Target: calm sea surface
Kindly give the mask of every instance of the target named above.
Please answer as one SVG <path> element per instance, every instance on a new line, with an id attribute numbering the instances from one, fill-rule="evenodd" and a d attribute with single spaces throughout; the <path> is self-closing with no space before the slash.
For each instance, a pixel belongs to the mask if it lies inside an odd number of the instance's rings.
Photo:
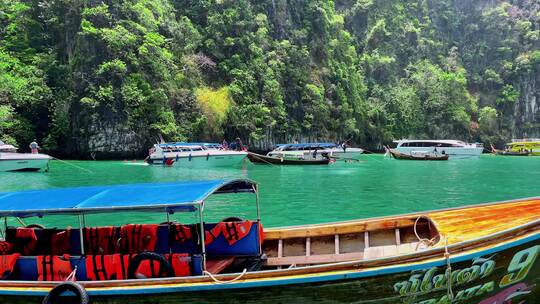
<path id="1" fill-rule="evenodd" d="M 451 207 L 535 196 L 540 196 L 540 157 L 506 157 L 486 155 L 476 158 L 450 160 L 445 162 L 425 162 L 403 161 L 385 158 L 381 155 L 363 155 L 361 163 L 339 163 L 326 166 L 284 166 L 254 165 L 248 162 L 241 167 L 233 169 L 192 170 L 175 167 L 158 167 L 148 166 L 141 162 L 99 161 L 70 161 L 69 164 L 58 161 L 51 162 L 49 173 L 0 173 L 0 191 L 7 191 L 97 185 L 234 178 L 249 178 L 259 183 L 263 224 L 267 227 L 336 221 Z M 210 218 L 218 220 L 226 216 L 238 215 L 247 219 L 255 215 L 254 199 L 252 195 L 243 194 L 228 196 L 216 196 L 208 202 L 205 212 Z M 88 220 L 91 225 L 121 224 L 131 222 L 165 222 L 165 214 L 130 213 L 126 214 L 94 215 Z M 73 219 L 49 217 L 44 219 L 26 219 L 27 223 L 37 222 L 52 226 L 77 225 Z M 195 220 L 192 214 L 177 214 L 175 219 L 185 222 Z"/>

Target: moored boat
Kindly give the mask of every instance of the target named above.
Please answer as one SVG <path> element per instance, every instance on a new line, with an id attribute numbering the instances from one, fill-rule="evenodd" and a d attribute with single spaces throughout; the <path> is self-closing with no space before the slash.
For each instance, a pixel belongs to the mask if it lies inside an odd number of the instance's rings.
<path id="1" fill-rule="evenodd" d="M 497 150 L 492 148 L 496 154 L 506 156 L 540 156 L 540 139 L 516 139 L 511 142 L 506 144 L 504 150 Z"/>
<path id="2" fill-rule="evenodd" d="M 209 207 L 204 203 L 211 194 L 240 193 L 257 193 L 258 185 L 248 180 L 219 181 L 149 184 L 28 191 L 0 194 L 0 216 L 26 218 L 56 215 L 77 216 L 81 227 L 68 229 L 4 227 L 2 278 L 0 282 L 0 302 L 5 303 L 40 303 L 45 296 L 63 301 L 63 297 L 87 295 L 93 303 L 175 303 L 179 302 L 206 303 L 240 302 L 247 303 L 418 303 L 475 303 L 484 304 L 535 301 L 540 294 L 540 197 L 441 210 L 342 222 L 279 228 L 262 229 L 256 194 L 257 217 L 250 221 L 230 217 L 218 223 L 210 223 L 204 220 Z M 126 212 L 167 213 L 167 222 L 157 225 L 150 224 L 97 227 L 86 227 L 85 215 Z M 197 215 L 195 223 L 175 223 L 170 218 L 181 212 L 193 212 Z M 70 303 L 79 303 L 87 298 L 80 296 Z M 78 283 L 64 281 L 74 277 Z M 63 294 L 61 287 L 71 292 Z"/>
<path id="3" fill-rule="evenodd" d="M 13 171 L 36 171 L 48 168 L 48 164 L 51 158 L 50 156 L 45 154 L 29 153 L 17 153 L 17 149 L 12 145 L 8 145 L 1 141 L 0 142 L 0 172 Z"/>
<path id="4" fill-rule="evenodd" d="M 402 140 L 393 141 L 397 144 L 395 150 L 403 154 L 411 155 L 417 153 L 435 153 L 448 155 L 452 158 L 465 157 L 478 156 L 482 154 L 484 149 L 483 145 L 479 143 L 467 143 L 457 140 L 412 140 L 404 139 Z"/>
<path id="5" fill-rule="evenodd" d="M 311 159 L 324 159 L 326 155 L 336 159 L 341 159 L 345 160 L 352 159 L 359 159 L 360 155 L 363 154 L 364 150 L 360 148 L 349 147 L 332 143 L 299 143 L 295 144 L 283 144 L 279 145 L 273 150 L 268 153 L 267 156 L 272 157 L 278 157 L 287 156 L 288 158 Z"/>
<path id="6" fill-rule="evenodd" d="M 239 151 L 222 149 L 219 144 L 205 143 L 167 143 L 163 144 L 155 144 L 149 153 L 147 160 L 148 164 L 167 165 L 171 165 L 188 168 L 201 168 L 224 167 L 233 167 L 240 166 L 247 155 L 247 151 Z"/>
<path id="7" fill-rule="evenodd" d="M 272 157 L 249 152 L 248 155 L 248 159 L 253 163 L 262 164 L 285 165 L 328 165 L 331 160 L 328 156 L 320 159 L 314 159 L 316 158 L 309 159 L 305 159 L 288 156 L 290 155 L 272 156 Z"/>
<path id="8" fill-rule="evenodd" d="M 400 152 L 393 149 L 389 149 L 389 153 L 396 159 L 403 160 L 409 160 L 430 161 L 442 161 L 447 160 L 449 159 L 449 155 L 445 154 L 438 154 L 433 152 L 429 153 L 419 152 L 408 154 L 400 153 Z"/>

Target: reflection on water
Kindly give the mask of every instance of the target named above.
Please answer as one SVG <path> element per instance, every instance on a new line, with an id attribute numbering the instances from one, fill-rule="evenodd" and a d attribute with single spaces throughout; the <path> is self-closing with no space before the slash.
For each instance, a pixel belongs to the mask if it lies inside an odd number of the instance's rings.
<path id="1" fill-rule="evenodd" d="M 364 155 L 360 163 L 338 163 L 327 166 L 285 166 L 245 164 L 241 167 L 233 169 L 200 170 L 150 166 L 139 163 L 108 161 L 77 161 L 72 163 L 93 172 L 86 172 L 56 161 L 52 162 L 50 171 L 46 173 L 0 173 L 0 191 L 6 191 L 96 185 L 186 180 L 224 179 L 229 178 L 249 178 L 260 183 L 262 215 L 265 226 L 279 226 L 332 221 L 402 213 L 540 195 L 540 157 L 499 157 L 488 155 L 477 158 L 460 159 L 438 162 L 400 161 L 372 155 Z M 209 201 L 205 210 L 210 220 L 219 220 L 226 216 L 239 215 L 245 218 L 253 218 L 255 214 L 254 196 L 244 194 L 236 196 L 217 196 Z M 166 218 L 164 214 L 131 213 L 127 214 L 95 215 L 88 217 L 89 224 L 120 224 L 136 221 L 151 222 L 163 222 Z M 44 221 L 55 226 L 78 225 L 75 219 L 49 219 Z M 194 221 L 193 214 L 174 214 L 173 218 L 182 222 Z"/>

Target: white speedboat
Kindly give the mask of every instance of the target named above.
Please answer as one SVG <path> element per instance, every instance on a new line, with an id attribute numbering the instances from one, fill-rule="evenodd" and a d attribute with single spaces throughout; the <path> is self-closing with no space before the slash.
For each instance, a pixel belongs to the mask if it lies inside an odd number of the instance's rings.
<path id="1" fill-rule="evenodd" d="M 240 165 L 247 155 L 247 151 L 235 151 L 222 149 L 220 144 L 204 143 L 167 143 L 163 144 L 155 144 L 150 151 L 147 161 L 149 164 L 168 165 L 172 165 L 190 168 L 232 167 Z"/>
<path id="2" fill-rule="evenodd" d="M 468 143 L 457 140 L 404 140 L 393 141 L 398 144 L 395 150 L 403 154 L 411 155 L 433 153 L 443 155 L 449 155 L 450 158 L 477 156 L 481 155 L 484 149 L 483 145 L 479 143 Z"/>
<path id="3" fill-rule="evenodd" d="M 356 148 L 348 147 L 344 148 L 336 144 L 330 143 L 303 143 L 301 144 L 285 144 L 279 145 L 273 150 L 268 153 L 267 156 L 276 157 L 294 157 L 300 159 L 321 159 L 327 157 L 347 159 L 358 159 L 360 155 L 365 151 L 360 148 Z"/>
<path id="4" fill-rule="evenodd" d="M 11 171 L 36 171 L 48 168 L 48 164 L 51 158 L 51 157 L 45 154 L 17 153 L 17 150 L 15 146 L 5 144 L 4 142 L 0 141 L 0 172 Z"/>

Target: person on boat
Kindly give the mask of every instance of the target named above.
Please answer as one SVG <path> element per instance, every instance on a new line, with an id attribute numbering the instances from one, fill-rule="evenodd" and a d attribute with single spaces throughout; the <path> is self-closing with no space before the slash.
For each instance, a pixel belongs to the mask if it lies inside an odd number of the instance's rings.
<path id="1" fill-rule="evenodd" d="M 235 146 L 234 150 L 239 151 L 244 151 L 245 149 L 241 140 L 238 136 L 235 140 Z"/>
<path id="2" fill-rule="evenodd" d="M 347 146 L 347 141 L 343 141 L 341 145 L 341 149 L 342 148 L 344 153 L 346 152 Z"/>
<path id="3" fill-rule="evenodd" d="M 318 148 L 316 146 L 314 150 L 312 157 L 313 155 L 313 159 L 316 159 L 317 157 L 317 152 Z"/>
<path id="4" fill-rule="evenodd" d="M 229 149 L 229 145 L 228 142 L 224 139 L 222 143 L 222 148 L 223 150 L 227 150 Z"/>
<path id="5" fill-rule="evenodd" d="M 38 149 L 39 151 L 39 146 L 36 141 L 36 139 L 34 139 L 30 144 L 29 146 L 31 150 L 31 153 L 33 154 L 37 154 L 39 153 Z"/>

